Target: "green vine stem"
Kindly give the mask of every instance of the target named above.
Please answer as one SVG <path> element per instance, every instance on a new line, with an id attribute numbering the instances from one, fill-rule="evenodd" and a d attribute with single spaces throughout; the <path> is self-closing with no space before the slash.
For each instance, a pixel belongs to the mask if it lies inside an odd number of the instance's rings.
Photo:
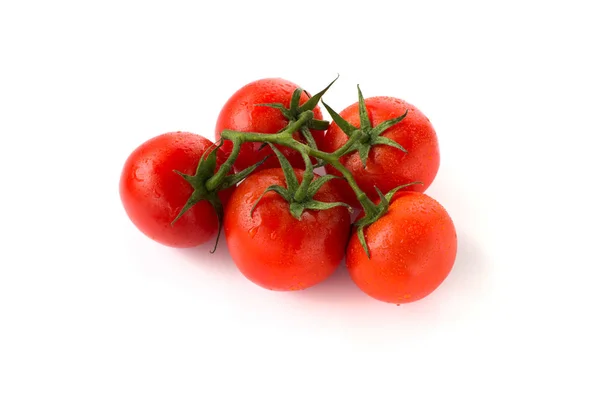
<path id="1" fill-rule="evenodd" d="M 280 186 L 269 187 L 265 192 L 276 191 L 290 203 L 290 210 L 293 216 L 299 219 L 303 209 L 325 209 L 338 206 L 348 206 L 342 202 L 324 203 L 313 200 L 312 197 L 323 183 L 335 177 L 329 174 L 315 180 L 311 157 L 319 160 L 318 166 L 330 165 L 340 173 L 351 188 L 364 211 L 364 216 L 355 222 L 359 240 L 366 253 L 370 257 L 364 234 L 364 228 L 376 221 L 386 213 L 393 195 L 399 190 L 407 186 L 420 183 L 414 182 L 398 187 L 385 194 L 377 190 L 380 200 L 376 205 L 359 186 L 351 172 L 346 168 L 340 160 L 344 155 L 357 151 L 365 167 L 369 151 L 373 145 L 388 145 L 407 152 L 401 145 L 382 135 L 384 131 L 403 120 L 406 116 L 408 109 L 402 116 L 385 121 L 374 127 L 369 119 L 364 99 L 358 87 L 361 127 L 352 126 L 326 104 L 322 102 L 334 121 L 349 138 L 342 147 L 330 153 L 318 149 L 308 128 L 317 126 L 321 129 L 327 129 L 323 125 L 326 121 L 316 120 L 312 110 L 330 85 L 325 90 L 317 94 L 302 106 L 297 106 L 302 89 L 297 89 L 292 97 L 289 110 L 281 104 L 260 104 L 264 106 L 278 108 L 289 120 L 288 126 L 276 134 L 266 134 L 255 132 L 243 132 L 231 130 L 223 130 L 220 135 L 222 140 L 232 141 L 232 151 L 226 161 L 215 172 L 216 150 L 223 142 L 218 143 L 211 157 L 206 160 L 201 159 L 196 176 L 183 176 L 196 189 L 185 207 L 190 207 L 201 199 L 211 200 L 219 190 L 232 186 L 252 173 L 263 161 L 236 174 L 229 175 L 244 143 L 257 142 L 270 146 L 280 162 L 286 176 L 287 188 Z M 301 154 L 306 166 L 301 184 L 298 182 L 288 161 L 274 145 L 290 148 Z M 307 143 L 303 143 L 292 136 L 296 132 L 301 132 Z M 222 210 L 219 215 L 221 220 Z"/>
<path id="2" fill-rule="evenodd" d="M 217 172 L 213 177 L 209 178 L 206 183 L 206 187 L 209 192 L 215 190 L 224 179 L 231 169 L 240 152 L 242 142 L 238 139 L 235 140 L 233 140 L 233 148 L 231 153 L 228 158 L 221 166 Z"/>
<path id="3" fill-rule="evenodd" d="M 230 130 L 225 130 L 221 132 L 221 138 L 233 141 L 233 150 L 226 162 L 222 164 L 218 172 L 211 178 L 207 181 L 206 186 L 209 191 L 218 186 L 223 178 L 230 170 L 242 144 L 246 142 L 258 142 L 275 144 L 293 149 L 304 155 L 314 157 L 323 160 L 338 170 L 346 180 L 354 192 L 367 215 L 374 215 L 377 211 L 377 207 L 360 188 L 349 170 L 338 160 L 343 155 L 350 149 L 356 141 L 360 139 L 359 135 L 352 135 L 345 145 L 333 152 L 329 153 L 319 150 L 296 140 L 292 136 L 293 133 L 314 117 L 314 113 L 309 110 L 301 113 L 296 121 L 290 124 L 282 131 L 276 134 L 264 134 L 252 132 L 242 132 Z"/>
<path id="4" fill-rule="evenodd" d="M 299 201 L 303 200 L 306 196 L 309 187 L 314 177 L 312 161 L 311 161 L 309 156 L 305 153 L 302 153 L 302 156 L 305 163 L 306 167 L 305 171 L 303 175 L 302 181 L 297 192 L 295 193 L 294 200 Z"/>
<path id="5" fill-rule="evenodd" d="M 293 133 L 306 123 L 314 118 L 314 113 L 309 110 L 302 113 L 297 120 L 290 124 L 282 131 L 276 134 L 272 134 L 248 133 L 229 130 L 225 130 L 221 133 L 227 136 L 220 135 L 222 139 L 232 140 L 233 146 L 232 152 L 226 161 L 222 164 L 217 173 L 206 182 L 206 187 L 208 191 L 212 191 L 216 189 L 231 169 L 235 161 L 238 156 L 243 143 L 248 142 L 274 143 L 276 144 L 285 145 L 291 141 L 296 142 L 292 137 Z M 278 141 L 272 141 L 276 137 Z"/>

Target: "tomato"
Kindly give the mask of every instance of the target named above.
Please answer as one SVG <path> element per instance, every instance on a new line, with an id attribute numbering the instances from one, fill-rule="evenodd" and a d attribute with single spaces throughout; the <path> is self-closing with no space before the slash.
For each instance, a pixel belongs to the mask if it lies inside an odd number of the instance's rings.
<path id="1" fill-rule="evenodd" d="M 186 132 L 172 132 L 157 136 L 147 141 L 134 150 L 127 159 L 123 168 L 120 180 L 120 196 L 127 215 L 138 229 L 152 239 L 162 244 L 173 247 L 194 247 L 207 241 L 216 233 L 218 226 L 217 216 L 211 204 L 204 200 L 196 204 L 171 226 L 171 223 L 179 213 L 194 190 L 183 178 L 173 171 L 176 170 L 189 175 L 194 175 L 200 158 L 213 143 L 202 136 Z M 225 203 L 233 190 L 229 189 L 219 193 L 220 199 Z M 221 164 L 226 158 L 222 152 L 217 152 L 217 165 Z"/>
<path id="2" fill-rule="evenodd" d="M 270 107 L 255 105 L 267 103 L 280 103 L 289 108 L 293 92 L 300 86 L 286 80 L 278 78 L 266 78 L 249 83 L 233 94 L 227 101 L 219 114 L 215 130 L 215 136 L 219 141 L 221 132 L 226 129 L 244 132 L 252 132 L 268 134 L 276 133 L 287 126 L 289 121 L 284 117 L 280 110 Z M 238 171 L 257 163 L 269 155 L 274 155 L 268 145 L 259 151 L 262 143 L 244 143 L 234 165 L 234 169 Z M 299 153 L 286 147 L 278 146 L 279 150 L 285 155 L 293 167 L 304 168 L 305 164 Z M 280 166 L 277 158 L 273 156 L 260 166 L 258 170 L 271 168 Z M 232 141 L 225 140 L 222 148 L 227 155 L 232 151 Z M 325 131 L 311 130 L 313 136 L 318 143 Z M 322 119 L 322 114 L 318 106 L 313 109 L 315 119 Z M 310 98 L 304 92 L 300 99 L 300 106 Z M 297 131 L 293 136 L 297 139 L 303 138 Z"/>
<path id="3" fill-rule="evenodd" d="M 388 129 L 381 135 L 396 142 L 406 149 L 407 153 L 387 145 L 375 145 L 371 147 L 365 167 L 356 151 L 341 158 L 342 164 L 350 170 L 360 188 L 374 201 L 379 198 L 375 189 L 376 186 L 384 193 L 403 184 L 419 181 L 424 184 L 408 186 L 405 190 L 423 192 L 428 188 L 433 181 L 439 169 L 440 159 L 437 135 L 428 118 L 414 106 L 400 99 L 389 97 L 374 97 L 364 100 L 372 126 L 376 126 L 382 122 L 401 116 L 408 109 L 408 114 L 402 121 Z M 318 147 L 328 152 L 334 151 L 347 142 L 348 136 L 333 122 Z M 340 116 L 355 127 L 361 127 L 358 102 L 341 111 Z M 337 180 L 336 183 L 343 192 L 345 201 L 355 206 L 359 205 L 353 192 L 345 181 Z M 327 165 L 326 170 L 329 174 L 342 175 L 334 168 Z"/>
<path id="4" fill-rule="evenodd" d="M 346 256 L 346 262 L 351 277 L 360 289 L 373 298 L 386 302 L 399 304 L 416 301 L 428 295 L 442 283 L 451 271 L 456 257 L 457 247 L 457 237 L 453 222 L 444 208 L 435 200 L 424 194 L 416 192 L 398 192 L 393 196 L 387 213 L 378 220 L 364 229 L 366 242 L 371 254 L 370 260 L 359 242 L 356 232 L 350 239 Z"/>
<path id="5" fill-rule="evenodd" d="M 279 194 L 272 192 L 265 194 L 251 214 L 252 208 L 266 188 L 272 185 L 286 186 L 284 176 L 280 167 L 261 171 L 251 175 L 238 186 L 225 210 L 224 232 L 230 253 L 235 263 L 244 276 L 259 286 L 272 290 L 287 291 L 304 289 L 323 281 L 333 273 L 343 258 L 350 231 L 350 214 L 346 207 L 337 207 L 326 210 L 304 210 L 299 221 L 290 214 L 290 205 Z M 328 181 L 316 193 L 314 200 L 326 202 L 339 201 L 339 194 Z M 296 176 L 301 179 L 301 170 L 295 169 Z"/>

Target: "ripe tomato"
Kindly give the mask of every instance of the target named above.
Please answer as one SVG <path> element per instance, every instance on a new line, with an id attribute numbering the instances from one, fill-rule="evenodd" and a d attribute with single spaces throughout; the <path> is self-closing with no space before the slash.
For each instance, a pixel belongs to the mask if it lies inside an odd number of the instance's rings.
<path id="1" fill-rule="evenodd" d="M 359 242 L 356 232 L 352 235 L 347 249 L 346 262 L 351 277 L 361 290 L 373 298 L 386 302 L 400 304 L 418 300 L 428 295 L 440 285 L 452 269 L 457 251 L 457 238 L 454 224 L 445 209 L 436 201 L 427 195 L 416 192 L 398 192 L 392 199 L 387 213 L 374 223 L 365 228 L 364 233 L 371 255 L 370 260 Z"/>
<path id="2" fill-rule="evenodd" d="M 194 190 L 183 178 L 173 171 L 176 170 L 193 176 L 201 156 L 213 143 L 200 135 L 184 132 L 173 132 L 157 136 L 147 141 L 134 150 L 125 162 L 120 179 L 120 196 L 127 215 L 138 229 L 153 240 L 171 247 L 194 247 L 207 241 L 216 233 L 218 226 L 217 216 L 212 206 L 205 200 L 199 202 L 189 210 L 172 226 L 171 223 L 181 210 Z M 225 203 L 233 190 L 229 189 L 218 193 L 221 200 Z M 217 166 L 227 158 L 220 151 L 217 155 Z"/>
<path id="3" fill-rule="evenodd" d="M 224 231 L 227 243 L 232 257 L 239 270 L 250 280 L 258 285 L 271 290 L 287 291 L 304 289 L 323 281 L 332 274 L 343 258 L 350 230 L 350 214 L 346 207 L 337 207 L 326 210 L 304 210 L 299 221 L 290 214 L 290 205 L 279 194 L 272 192 L 265 194 L 251 214 L 252 208 L 266 188 L 272 185 L 286 186 L 284 176 L 281 168 L 273 168 L 255 173 L 242 182 L 234 192 L 225 211 Z M 339 201 L 339 194 L 329 182 L 322 186 L 314 197 L 315 200 L 327 202 Z M 300 181 L 302 171 L 296 168 L 295 173 Z"/>
<path id="4" fill-rule="evenodd" d="M 372 97 L 365 100 L 366 108 L 373 127 L 384 121 L 401 116 L 408 109 L 408 114 L 402 121 L 388 129 L 381 135 L 396 142 L 406 149 L 407 153 L 387 145 L 376 145 L 371 147 L 365 169 L 357 151 L 340 158 L 341 163 L 352 173 L 361 189 L 374 201 L 379 198 L 375 189 L 376 186 L 384 193 L 403 184 L 419 181 L 424 184 L 408 186 L 405 190 L 423 192 L 428 188 L 433 181 L 439 168 L 440 159 L 437 135 L 428 118 L 414 106 L 402 100 L 390 97 Z M 348 140 L 348 136 L 333 122 L 318 146 L 324 151 L 331 152 L 342 146 Z M 341 111 L 340 116 L 355 127 L 360 127 L 360 120 L 358 102 Z M 345 181 L 336 179 L 335 183 L 343 191 L 345 201 L 355 206 L 359 205 L 353 192 Z M 341 175 L 334 167 L 327 166 L 326 171 L 331 174 Z"/>
<path id="5" fill-rule="evenodd" d="M 287 126 L 289 121 L 283 116 L 280 110 L 270 107 L 255 105 L 267 103 L 280 103 L 289 108 L 293 92 L 300 86 L 289 81 L 278 78 L 266 78 L 249 83 L 233 94 L 224 105 L 218 117 L 215 132 L 216 139 L 220 140 L 220 133 L 226 129 L 244 132 L 252 132 L 268 134 L 276 133 Z M 259 151 L 262 143 L 244 143 L 234 165 L 234 169 L 238 171 L 257 163 L 268 155 L 274 155 L 268 145 Z M 305 165 L 301 156 L 298 152 L 282 146 L 277 146 L 295 168 L 304 168 Z M 279 161 L 273 156 L 260 166 L 257 170 L 279 167 Z M 226 140 L 221 148 L 228 155 L 232 149 L 232 142 Z M 324 131 L 310 130 L 317 144 L 323 135 Z M 322 119 L 322 114 L 318 106 L 313 109 L 315 119 Z M 307 94 L 303 93 L 300 99 L 300 106 L 309 99 Z M 297 140 L 302 138 L 301 134 L 297 132 L 293 135 Z"/>

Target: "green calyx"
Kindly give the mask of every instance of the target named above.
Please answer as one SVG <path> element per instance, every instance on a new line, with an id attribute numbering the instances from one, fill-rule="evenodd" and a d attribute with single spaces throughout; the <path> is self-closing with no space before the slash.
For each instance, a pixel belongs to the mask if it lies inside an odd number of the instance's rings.
<path id="1" fill-rule="evenodd" d="M 283 116 L 289 121 L 288 126 L 297 121 L 302 113 L 309 110 L 313 111 L 323 96 L 327 91 L 339 77 L 339 74 L 327 87 L 308 99 L 304 104 L 300 105 L 300 100 L 302 93 L 309 94 L 301 88 L 296 88 L 291 97 L 289 108 L 286 108 L 284 104 L 280 103 L 267 103 L 257 104 L 254 106 L 262 106 L 274 108 L 280 110 Z M 323 120 L 311 119 L 300 126 L 299 130 L 309 146 L 316 150 L 317 146 L 310 130 L 326 130 L 329 126 L 329 122 Z"/>
<path id="2" fill-rule="evenodd" d="M 387 213 L 392 197 L 400 190 L 406 187 L 417 184 L 422 184 L 422 182 L 412 182 L 407 184 L 401 185 L 391 190 L 384 195 L 377 187 L 375 188 L 380 198 L 380 201 L 371 212 L 367 212 L 364 216 L 353 224 L 357 227 L 357 235 L 360 243 L 366 253 L 368 258 L 370 258 L 370 252 L 366 243 L 364 228 L 365 228 L 375 222 L 385 214 Z"/>
<path id="3" fill-rule="evenodd" d="M 357 84 L 359 101 L 358 100 L 360 123 L 360 127 L 355 127 L 345 120 L 329 106 L 324 102 L 322 102 L 333 120 L 344 133 L 350 138 L 356 138 L 352 145 L 347 148 L 342 155 L 357 151 L 364 168 L 366 165 L 369 153 L 372 147 L 376 145 L 385 145 L 393 147 L 406 153 L 406 149 L 396 142 L 382 135 L 386 130 L 399 123 L 408 115 L 408 108 L 401 116 L 382 122 L 373 128 L 369 117 L 364 98 L 360 88 Z"/>
<path id="4" fill-rule="evenodd" d="M 208 201 L 215 210 L 218 220 L 218 232 L 214 247 L 210 253 L 214 253 L 218 244 L 222 227 L 224 213 L 222 204 L 218 196 L 218 192 L 234 186 L 249 175 L 260 165 L 267 159 L 265 158 L 258 163 L 243 170 L 236 174 L 228 175 L 223 178 L 217 186 L 207 185 L 207 182 L 214 176 L 217 169 L 217 153 L 223 142 L 219 143 L 208 148 L 201 157 L 198 164 L 195 175 L 191 175 L 185 174 L 179 171 L 172 171 L 179 175 L 192 186 L 194 190 L 181 210 L 171 223 L 173 225 L 190 209 L 199 202 L 204 200 Z"/>
<path id="5" fill-rule="evenodd" d="M 274 185 L 269 186 L 261 195 L 255 203 L 250 212 L 251 216 L 265 194 L 272 191 L 278 194 L 282 197 L 289 203 L 291 215 L 298 220 L 301 220 L 302 214 L 305 210 L 324 210 L 336 207 L 346 207 L 351 213 L 352 207 L 344 202 L 324 202 L 316 200 L 313 198 L 320 188 L 327 182 L 338 177 L 331 175 L 324 175 L 314 180 L 313 166 L 308 155 L 303 153 L 303 157 L 306 165 L 301 184 L 298 180 L 292 166 L 282 153 L 274 146 L 270 144 L 271 148 L 278 158 L 285 178 L 286 186 Z"/>

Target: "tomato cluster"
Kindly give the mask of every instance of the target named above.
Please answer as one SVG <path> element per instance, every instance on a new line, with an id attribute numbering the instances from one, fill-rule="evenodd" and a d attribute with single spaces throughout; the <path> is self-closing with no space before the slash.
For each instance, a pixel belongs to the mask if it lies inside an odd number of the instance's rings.
<path id="1" fill-rule="evenodd" d="M 242 274 L 257 285 L 271 290 L 288 291 L 308 288 L 327 279 L 344 258 L 351 278 L 362 291 L 375 299 L 396 304 L 417 301 L 434 291 L 449 274 L 456 258 L 457 238 L 453 221 L 440 203 L 424 193 L 438 172 L 440 160 L 437 135 L 428 118 L 413 105 L 393 97 L 364 97 L 358 88 L 358 100 L 338 114 L 321 100 L 326 89 L 313 96 L 287 80 L 270 78 L 254 81 L 241 88 L 226 102 L 217 119 L 214 143 L 203 136 L 185 132 L 171 132 L 152 138 L 135 149 L 125 162 L 120 181 L 121 200 L 130 219 L 146 236 L 170 247 L 194 247 L 206 242 L 223 231 L 231 256 Z M 323 120 L 319 100 L 332 117 L 332 123 Z M 324 165 L 325 175 L 313 171 Z M 353 210 L 363 208 L 361 212 L 353 219 Z"/>

